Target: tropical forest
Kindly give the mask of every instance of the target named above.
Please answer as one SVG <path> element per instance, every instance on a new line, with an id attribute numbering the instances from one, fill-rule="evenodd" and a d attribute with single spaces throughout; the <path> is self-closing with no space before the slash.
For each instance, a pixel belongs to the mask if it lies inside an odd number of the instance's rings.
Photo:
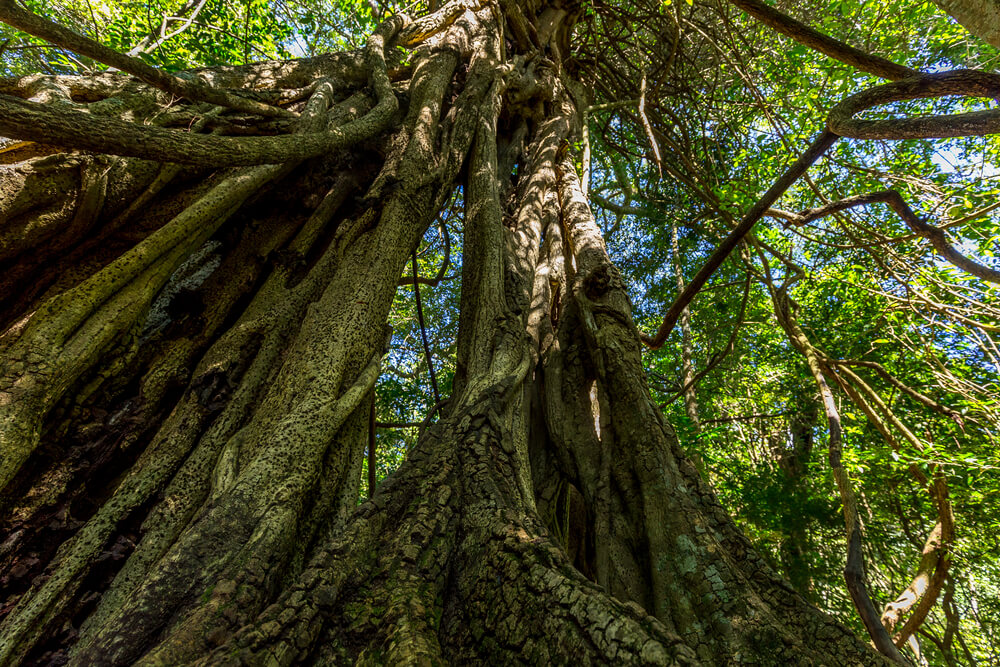
<path id="1" fill-rule="evenodd" d="M 306 665 L 1000 665 L 1000 0 L 0 0 L 0 666 Z"/>

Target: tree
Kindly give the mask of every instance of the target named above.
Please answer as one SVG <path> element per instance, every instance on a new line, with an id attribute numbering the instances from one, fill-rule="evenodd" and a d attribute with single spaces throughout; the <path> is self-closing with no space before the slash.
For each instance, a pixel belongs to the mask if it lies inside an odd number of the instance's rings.
<path id="1" fill-rule="evenodd" d="M 938 4 L 967 28 L 972 33 L 994 46 L 1000 45 L 1000 21 L 997 17 L 1000 10 L 1000 5 L 994 0 L 966 0 L 958 1 L 942 0 Z"/>
<path id="2" fill-rule="evenodd" d="M 509 661 L 680 664 L 884 663 L 883 658 L 779 577 L 727 514 L 650 396 L 640 342 L 660 348 L 686 308 L 733 253 L 749 262 L 767 243 L 747 235 L 783 194 L 840 136 L 883 139 L 978 135 L 996 131 L 996 113 L 872 122 L 853 118 L 874 105 L 954 94 L 996 96 L 997 75 L 977 70 L 927 75 L 855 50 L 747 2 L 733 2 L 829 54 L 893 81 L 852 95 L 830 113 L 830 126 L 739 220 L 718 203 L 724 236 L 674 301 L 656 335 L 640 334 L 622 275 L 611 260 L 576 163 L 575 143 L 590 170 L 589 115 L 622 101 L 637 108 L 631 138 L 646 142 L 658 168 L 665 116 L 646 107 L 654 82 L 616 55 L 587 77 L 584 44 L 653 15 L 643 53 L 669 72 L 680 44 L 657 6 L 598 12 L 588 5 L 535 2 L 446 3 L 417 18 L 387 15 L 359 49 L 302 58 L 172 72 L 96 42 L 4 0 L 0 20 L 63 49 L 118 69 L 80 77 L 49 75 L 5 80 L 0 134 L 29 142 L 5 149 L 9 167 L 2 193 L 5 274 L 0 402 L 0 482 L 13 531 L 4 546 L 9 555 L 45 550 L 29 587 L 12 599 L 0 630 L 0 664 L 51 658 L 54 648 L 85 664 Z M 456 191 L 463 207 L 458 329 L 451 392 L 397 471 L 357 506 L 362 467 L 373 469 L 373 389 L 393 334 L 385 325 L 401 278 L 419 290 L 417 248 Z M 893 623 L 882 623 L 867 591 L 856 497 L 838 450 L 840 415 L 826 378 L 845 378 L 842 390 L 872 404 L 873 423 L 890 417 L 800 325 L 792 268 L 779 281 L 766 258 L 759 269 L 783 332 L 806 361 L 830 427 L 830 462 L 843 498 L 848 534 L 848 586 L 876 646 L 891 659 L 900 660 Z M 897 192 L 793 214 L 809 221 L 862 204 L 886 202 L 943 257 L 983 280 L 996 281 L 996 271 L 949 242 L 940 229 L 917 217 Z M 56 537 L 37 528 L 53 506 L 64 510 Z M 66 498 L 95 501 L 78 524 Z M 946 492 L 936 502 L 947 542 Z M 623 78 L 630 80 L 631 102 L 614 95 Z"/>

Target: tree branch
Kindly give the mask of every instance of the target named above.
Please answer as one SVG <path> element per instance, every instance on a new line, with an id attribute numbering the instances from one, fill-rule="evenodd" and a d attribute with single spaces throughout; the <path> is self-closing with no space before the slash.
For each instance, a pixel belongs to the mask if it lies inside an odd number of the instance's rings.
<path id="1" fill-rule="evenodd" d="M 587 194 L 589 199 L 603 208 L 619 215 L 630 215 L 649 216 L 653 212 L 644 208 L 627 205 L 616 204 L 606 198 L 595 192 L 591 192 Z"/>
<path id="2" fill-rule="evenodd" d="M 416 251 L 412 253 L 412 263 L 413 283 L 417 315 L 420 328 L 422 342 L 429 370 L 429 374 L 435 399 L 435 403 L 441 403 L 433 361 L 426 332 L 421 301 L 418 274 Z"/>
<path id="3" fill-rule="evenodd" d="M 788 220 L 794 224 L 801 225 L 844 210 L 874 203 L 887 203 L 915 234 L 928 240 L 941 256 L 959 268 L 981 279 L 1000 284 L 1000 271 L 994 270 L 964 256 L 949 243 L 942 229 L 931 225 L 920 219 L 898 191 L 888 190 L 849 197 L 820 207 L 804 210 L 791 216 L 771 209 L 770 213 Z"/>
<path id="4" fill-rule="evenodd" d="M 179 10 L 178 15 L 189 11 L 191 16 L 185 17 L 180 15 L 176 16 L 171 16 L 165 13 L 162 18 L 159 31 L 159 37 L 153 32 L 146 36 L 126 54 L 132 58 L 142 53 L 147 53 L 162 46 L 165 42 L 189 28 L 205 5 L 208 0 L 190 0 Z M 182 26 L 166 34 L 167 23 L 171 20 L 177 20 L 182 22 Z"/>
<path id="5" fill-rule="evenodd" d="M 851 484 L 850 477 L 842 462 L 842 449 L 843 435 L 839 411 L 831 390 L 824 376 L 824 371 L 817 349 L 813 346 L 797 321 L 791 300 L 784 292 L 784 286 L 776 290 L 768 277 L 768 285 L 774 305 L 775 314 L 793 346 L 804 356 L 819 391 L 828 423 L 828 461 L 841 497 L 845 521 L 847 544 L 847 558 L 844 570 L 846 585 L 864 626 L 878 651 L 897 663 L 907 664 L 883 624 L 873 604 L 866 581 L 860 520 L 855 494 Z"/>
<path id="6" fill-rule="evenodd" d="M 422 284 L 435 287 L 445 280 L 450 279 L 454 277 L 445 278 L 446 271 L 450 264 L 450 238 L 446 223 L 441 219 L 439 226 L 442 234 L 445 256 L 434 278 L 424 278 L 417 275 L 401 278 L 398 283 L 399 286 L 406 286 Z"/>
<path id="7" fill-rule="evenodd" d="M 839 136 L 828 130 L 821 133 L 810 146 L 786 171 L 744 216 L 740 222 L 720 244 L 668 310 L 654 338 L 642 334 L 641 339 L 650 349 L 658 349 L 666 340 L 680 315 L 706 283 L 711 276 L 770 207 L 806 170 L 834 144 Z"/>
<path id="8" fill-rule="evenodd" d="M 955 520 L 944 476 L 938 469 L 929 488 L 938 510 L 938 520 L 927 539 L 922 551 L 916 574 L 905 590 L 894 600 L 886 605 L 881 620 L 890 634 L 908 612 L 913 612 L 893 638 L 897 647 L 902 647 L 921 626 L 939 596 L 950 566 L 950 554 L 955 534 Z"/>
<path id="9" fill-rule="evenodd" d="M 661 347 L 684 309 L 752 227 L 765 214 L 782 215 L 770 207 L 840 136 L 864 139 L 900 139 L 975 136 L 1000 132 L 1000 111 L 988 111 L 954 115 L 875 121 L 853 120 L 854 115 L 873 106 L 902 100 L 950 95 L 1000 97 L 1000 75 L 976 70 L 956 70 L 939 74 L 924 75 L 874 87 L 849 97 L 835 106 L 828 116 L 827 129 L 816 138 L 813 143 L 744 216 L 740 223 L 723 241 L 668 310 L 655 336 L 641 335 L 642 341 L 653 350 Z M 966 258 L 948 244 L 941 230 L 920 221 L 897 193 L 898 199 L 885 199 L 914 231 L 929 239 L 939 253 L 957 266 L 985 280 L 1000 282 L 1000 274 Z"/>
<path id="10" fill-rule="evenodd" d="M 128 73 L 153 86 L 177 96 L 265 116 L 278 117 L 296 115 L 286 110 L 242 97 L 207 85 L 197 80 L 187 80 L 155 68 L 136 58 L 128 56 L 15 5 L 14 0 L 0 0 L 0 20 L 22 31 L 61 47 L 75 52 Z"/>
<path id="11" fill-rule="evenodd" d="M 710 372 L 732 351 L 740 329 L 743 323 L 751 285 L 751 275 L 748 271 L 746 279 L 744 293 L 740 311 L 736 323 L 726 344 L 719 353 L 714 356 L 705 368 L 688 381 L 679 391 L 659 407 L 664 408 L 685 394 Z M 721 421 L 719 420 L 707 420 L 711 421 Z"/>
<path id="12" fill-rule="evenodd" d="M 731 4 L 741 9 L 761 22 L 788 37 L 831 58 L 852 66 L 862 71 L 890 80 L 896 80 L 920 75 L 918 71 L 857 49 L 824 34 L 788 16 L 759 0 L 730 0 Z"/>
<path id="13" fill-rule="evenodd" d="M 905 79 L 870 88 L 848 97 L 833 107 L 828 116 L 827 125 L 830 131 L 844 137 L 856 139 L 884 139 L 891 140 L 948 138 L 985 135 L 1000 132 L 1000 111 L 983 111 L 960 114 L 874 120 L 859 120 L 852 117 L 875 106 L 912 99 L 933 98 L 953 95 L 976 97 L 1000 98 L 1000 75 L 978 70 L 954 70 Z"/>
<path id="14" fill-rule="evenodd" d="M 371 84 L 378 96 L 378 103 L 364 117 L 326 131 L 267 137 L 225 137 L 193 134 L 136 124 L 105 116 L 97 117 L 80 111 L 41 104 L 0 93 L 0 133 L 8 137 L 158 161 L 218 167 L 284 163 L 289 161 L 306 159 L 357 143 L 381 131 L 399 106 L 387 75 L 384 54 L 385 35 L 377 32 L 370 38 L 367 50 Z M 386 22 L 392 24 L 386 32 L 399 30 L 401 20 Z"/>
<path id="15" fill-rule="evenodd" d="M 885 369 L 880 363 L 872 361 L 847 359 L 841 360 L 831 360 L 832 365 L 850 365 L 871 368 L 886 381 L 921 404 L 955 421 L 960 426 L 964 425 L 961 414 L 941 404 L 913 389 L 896 378 Z"/>

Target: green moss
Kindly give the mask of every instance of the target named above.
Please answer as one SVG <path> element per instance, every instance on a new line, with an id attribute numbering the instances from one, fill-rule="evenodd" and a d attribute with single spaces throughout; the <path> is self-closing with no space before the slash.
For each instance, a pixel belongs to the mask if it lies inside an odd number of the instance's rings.
<path id="1" fill-rule="evenodd" d="M 209 586 L 200 598 L 201 604 L 207 604 L 210 599 L 215 588 L 215 582 Z"/>

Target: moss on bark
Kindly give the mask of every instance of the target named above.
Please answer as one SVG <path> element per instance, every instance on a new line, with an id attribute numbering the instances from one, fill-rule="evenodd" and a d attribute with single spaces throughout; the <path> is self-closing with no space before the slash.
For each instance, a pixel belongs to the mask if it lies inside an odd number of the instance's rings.
<path id="1" fill-rule="evenodd" d="M 70 657 L 78 664 L 222 664 L 515 662 L 601 664 L 761 663 L 784 659 L 879 664 L 881 660 L 844 629 L 809 606 L 763 564 L 689 464 L 648 396 L 628 300 L 565 154 L 578 114 L 559 62 L 576 16 L 541 3 L 472 6 L 455 2 L 416 22 L 394 19 L 372 38 L 366 53 L 302 62 L 303 72 L 276 63 L 268 81 L 276 88 L 315 83 L 299 111 L 298 131 L 337 151 L 313 160 L 203 174 L 136 162 L 127 188 L 83 174 L 76 186 L 79 216 L 39 209 L 40 237 L 69 224 L 82 247 L 85 229 L 115 229 L 123 216 L 147 215 L 130 201 L 176 211 L 121 254 L 82 265 L 85 277 L 59 288 L 3 335 L 8 372 L 0 386 L 1 485 L 11 479 L 48 435 L 73 427 L 79 400 L 120 399 L 138 386 L 137 428 L 123 440 L 137 454 L 126 475 L 107 486 L 102 502 L 0 624 L 0 665 L 15 664 L 56 639 L 59 625 L 82 620 Z M 385 322 L 399 278 L 426 228 L 459 184 L 466 204 L 455 394 L 397 472 L 355 510 L 370 394 L 386 344 Z M 142 523 L 139 541 L 100 583 L 99 600 L 85 600 L 83 587 L 124 525 Z M 394 35 L 413 50 L 405 84 L 391 88 L 384 59 Z M 205 269 L 197 313 L 177 269 L 187 262 Z M 250 67 L 205 73 L 206 81 L 240 81 L 262 73 Z M 189 299 L 176 317 L 159 299 L 166 286 Z M 342 126 L 358 134 L 350 143 L 314 137 Z M 170 323 L 153 326 L 147 313 L 162 306 Z M 77 167 L 59 157 L 61 179 Z"/>

